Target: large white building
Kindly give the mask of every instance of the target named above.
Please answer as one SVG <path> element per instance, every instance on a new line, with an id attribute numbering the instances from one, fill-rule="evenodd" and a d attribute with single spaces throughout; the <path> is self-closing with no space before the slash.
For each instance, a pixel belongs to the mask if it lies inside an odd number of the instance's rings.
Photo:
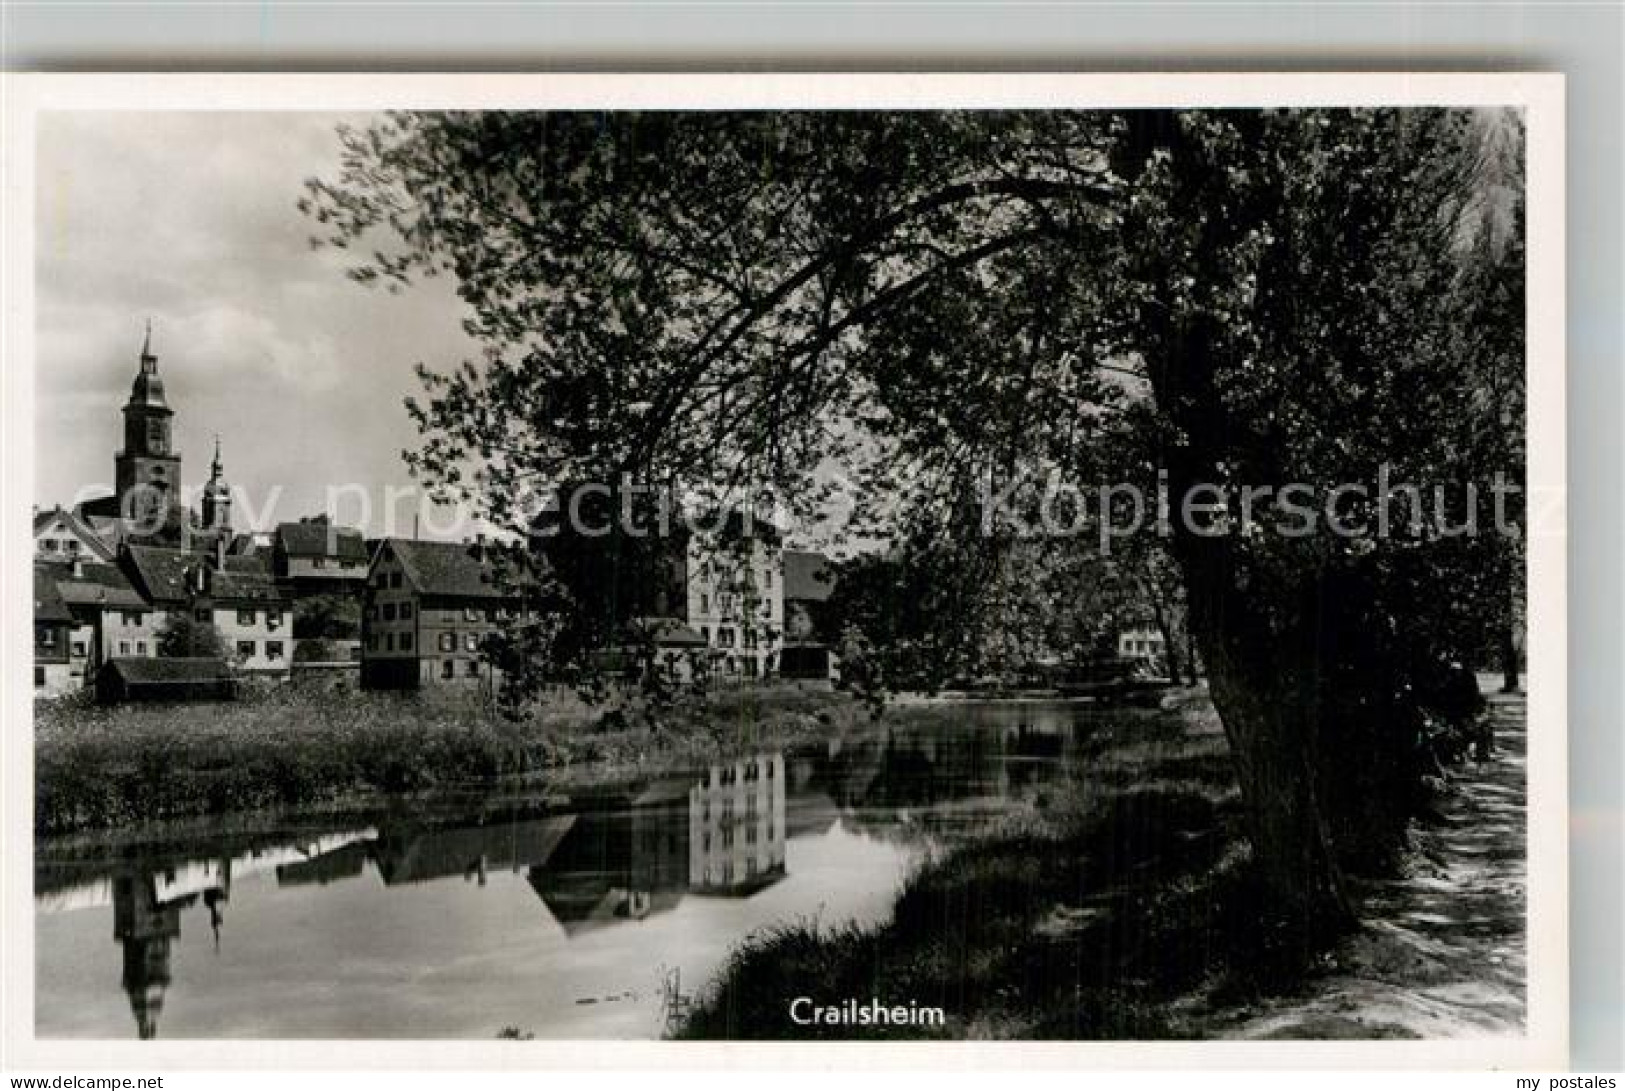
<path id="1" fill-rule="evenodd" d="M 713 544 L 696 534 L 687 540 L 683 569 L 686 594 L 686 624 L 704 640 L 710 659 L 711 673 L 727 678 L 760 679 L 777 673 L 785 630 L 783 551 L 775 534 L 755 536 L 725 545 Z"/>

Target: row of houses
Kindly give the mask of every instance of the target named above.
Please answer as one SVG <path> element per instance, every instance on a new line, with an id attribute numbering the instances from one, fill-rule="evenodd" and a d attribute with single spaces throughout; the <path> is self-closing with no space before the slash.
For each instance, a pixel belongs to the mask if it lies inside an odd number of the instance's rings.
<path id="1" fill-rule="evenodd" d="M 667 588 L 647 594 L 630 592 L 603 648 L 606 669 L 628 671 L 661 670 L 680 683 L 700 675 L 741 682 L 781 676 L 828 681 L 836 667 L 832 654 L 815 638 L 814 613 L 833 591 L 832 568 L 821 554 L 781 549 L 775 536 L 762 535 L 741 550 L 718 552 L 693 539 L 679 539 L 659 582 L 672 581 Z M 487 637 L 535 607 L 522 582 L 503 574 L 484 542 L 461 543 L 392 538 L 378 542 L 367 577 L 362 616 L 361 683 L 365 688 L 412 689 L 458 682 L 495 682 L 485 649 Z"/>
<path id="2" fill-rule="evenodd" d="M 248 678 L 287 679 L 300 661 L 293 624 L 300 600 L 331 596 L 352 606 L 358 632 L 346 633 L 344 661 L 325 665 L 353 671 L 363 687 L 397 689 L 494 681 L 486 650 L 488 636 L 529 608 L 525 587 L 503 579 L 484 541 L 442 542 L 400 538 L 369 539 L 322 516 L 279 525 L 268 534 L 236 531 L 218 436 L 198 511 L 182 504 L 182 454 L 174 444 L 174 418 L 148 330 L 123 414 L 123 447 L 114 454 L 115 492 L 71 507 L 36 511 L 34 519 L 35 690 L 50 695 L 112 679 L 123 692 L 143 687 L 154 694 Z M 657 665 L 683 677 L 706 672 L 748 681 L 785 673 L 828 678 L 831 659 L 813 639 L 810 610 L 833 589 L 824 557 L 784 549 L 777 531 L 766 526 L 721 551 L 685 531 L 658 545 L 653 565 L 628 581 L 616 566 L 594 568 L 591 559 L 605 549 L 591 536 L 573 540 L 590 557 L 576 588 L 590 602 L 601 584 L 616 592 L 603 600 L 612 622 L 602 641 L 606 654 L 637 647 L 641 670 Z M 221 655 L 178 655 L 174 639 L 161 657 L 159 636 L 179 616 L 217 632 Z"/>
<path id="3" fill-rule="evenodd" d="M 453 683 L 494 683 L 486 639 L 535 605 L 499 570 L 492 551 L 481 542 L 447 542 L 394 538 L 366 542 L 357 531 L 316 522 L 282 524 L 262 543 L 214 537 L 211 550 L 123 544 L 113 547 L 57 511 L 38 518 L 34 570 L 35 690 L 51 696 L 94 684 L 99 667 L 117 659 L 122 685 L 166 686 L 187 673 L 159 663 L 161 634 L 176 614 L 213 628 L 237 678 L 287 679 L 299 660 L 293 615 L 299 599 L 314 595 L 354 597 L 361 628 L 347 660 L 363 688 L 410 689 Z M 760 546 L 741 564 L 703 555 L 695 546 L 685 556 L 684 593 L 665 614 L 628 618 L 626 643 L 653 646 L 663 666 L 685 679 L 701 671 L 740 681 L 780 676 L 827 678 L 833 663 L 814 635 L 812 613 L 833 589 L 828 562 L 822 555 Z M 218 678 L 194 666 L 193 683 Z"/>
<path id="4" fill-rule="evenodd" d="M 214 536 L 205 548 L 180 549 L 124 542 L 113 548 L 81 527 L 66 539 L 49 535 L 66 522 L 55 511 L 35 520 L 37 529 L 33 573 L 35 640 L 34 684 L 37 692 L 54 695 L 94 683 L 98 667 L 113 660 L 159 660 L 161 634 L 176 616 L 211 627 L 237 675 L 281 680 L 290 674 L 295 654 L 294 609 L 300 595 L 328 591 L 294 575 L 310 560 L 304 547 L 289 542 L 307 530 L 303 524 L 285 524 L 272 534 L 273 548 Z M 158 684 L 175 680 L 175 672 L 156 666 L 127 668 L 130 684 Z M 325 553 L 339 555 L 365 549 L 358 534 L 335 531 Z M 354 581 L 358 587 L 366 575 L 361 566 Z"/>

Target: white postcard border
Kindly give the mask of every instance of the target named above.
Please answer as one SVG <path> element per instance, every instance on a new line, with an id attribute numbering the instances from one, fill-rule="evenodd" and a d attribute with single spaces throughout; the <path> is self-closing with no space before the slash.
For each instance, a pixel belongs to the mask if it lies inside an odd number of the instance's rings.
<path id="1" fill-rule="evenodd" d="M 2 74 L 4 240 L 0 279 L 3 302 L 3 509 L 0 513 L 6 563 L 0 582 L 6 624 L 0 634 L 0 775 L 4 789 L 0 891 L 1 1044 L 8 1068 L 68 1070 L 618 1068 L 1262 1068 L 1347 1067 L 1552 1068 L 1565 1064 L 1568 1020 L 1566 543 L 1564 283 L 1564 87 L 1561 75 L 1538 73 L 820 74 Z M 1522 106 L 1528 123 L 1528 484 L 1531 498 L 1550 497 L 1555 517 L 1530 537 L 1528 559 L 1529 997 L 1526 1035 L 1421 1041 L 820 1044 L 810 1043 L 223 1041 L 66 1041 L 34 1038 L 32 861 L 31 578 L 22 561 L 33 552 L 27 517 L 34 491 L 34 159 L 36 118 L 43 111 L 66 110 L 691 109 L 1286 107 L 1360 105 Z"/>

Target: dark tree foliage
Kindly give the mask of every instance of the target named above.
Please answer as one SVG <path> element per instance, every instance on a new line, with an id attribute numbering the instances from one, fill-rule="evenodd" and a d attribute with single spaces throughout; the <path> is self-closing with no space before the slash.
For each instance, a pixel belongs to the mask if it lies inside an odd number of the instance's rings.
<path id="1" fill-rule="evenodd" d="M 878 690 L 917 670 L 964 670 L 1011 614 L 1004 575 L 1029 563 L 1020 517 L 1046 503 L 1045 475 L 1144 481 L 1160 468 L 1175 498 L 1193 484 L 1329 490 L 1390 479 L 1451 489 L 1454 520 L 1466 505 L 1460 486 L 1521 464 L 1521 135 L 1516 117 L 1444 110 L 1275 111 L 406 114 L 342 133 L 347 155 L 337 177 L 312 182 L 304 205 L 325 244 L 368 249 L 353 275 L 397 287 L 425 274 L 454 276 L 484 358 L 452 369 L 420 367 L 428 398 L 410 403 L 424 437 L 410 464 L 440 492 L 523 534 L 537 490 L 628 474 L 644 485 L 727 506 L 751 483 L 803 518 L 826 505 L 838 465 L 856 485 L 853 533 L 889 541 L 901 567 L 866 561 L 853 577 L 875 597 L 854 605 Z M 1213 537 L 1184 526 L 1094 567 L 1065 559 L 1096 547 L 1091 534 L 1051 542 L 1051 569 L 1091 590 L 1135 580 L 1193 635 L 1229 738 L 1250 816 L 1254 856 L 1287 943 L 1309 941 L 1350 921 L 1342 872 L 1391 865 L 1414 799 L 1421 740 L 1441 713 L 1459 714 L 1454 681 L 1512 614 L 1519 554 L 1503 537 L 1453 535 L 1420 504 L 1386 528 L 1369 498 L 1345 497 L 1336 510 L 1356 533 L 1282 534 L 1283 513 L 1218 518 Z M 1009 489 L 1016 518 L 985 519 L 977 496 Z"/>
<path id="2" fill-rule="evenodd" d="M 350 640 L 359 637 L 361 626 L 361 603 L 356 595 L 340 592 L 329 592 L 298 597 L 294 605 L 293 634 L 296 639 Z"/>
<path id="3" fill-rule="evenodd" d="M 211 623 L 198 620 L 187 611 L 175 611 L 168 614 L 157 635 L 156 645 L 158 656 L 166 658 L 221 658 L 227 654 L 224 640 L 218 628 Z"/>

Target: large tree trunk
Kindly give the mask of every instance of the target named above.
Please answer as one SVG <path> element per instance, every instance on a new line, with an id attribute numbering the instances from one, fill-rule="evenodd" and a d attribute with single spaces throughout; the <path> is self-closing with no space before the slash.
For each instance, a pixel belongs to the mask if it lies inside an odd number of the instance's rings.
<path id="1" fill-rule="evenodd" d="M 1181 552 L 1189 602 L 1189 624 L 1199 646 L 1210 685 L 1210 692 L 1228 739 L 1246 810 L 1254 863 L 1261 890 L 1262 926 L 1306 959 L 1323 940 L 1349 928 L 1355 920 L 1318 788 L 1317 723 L 1311 681 L 1285 660 L 1301 656 L 1259 620 L 1263 612 L 1236 583 L 1227 548 L 1217 543 L 1189 543 Z"/>

